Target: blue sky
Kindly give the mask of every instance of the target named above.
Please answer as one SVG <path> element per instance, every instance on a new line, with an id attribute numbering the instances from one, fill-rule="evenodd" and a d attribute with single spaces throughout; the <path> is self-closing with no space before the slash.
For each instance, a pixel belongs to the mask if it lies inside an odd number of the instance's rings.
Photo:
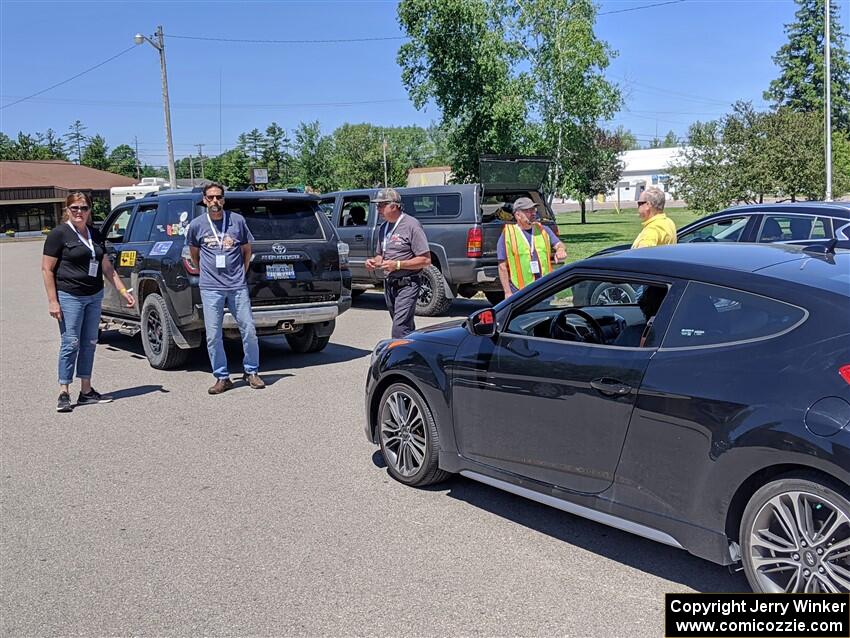
<path id="1" fill-rule="evenodd" d="M 132 36 L 138 31 L 150 36 L 161 23 L 167 35 L 211 38 L 207 40 L 167 38 L 166 45 L 175 152 L 178 158 L 198 150 L 194 145 L 202 142 L 206 155 L 234 146 L 239 133 L 275 122 L 290 130 L 300 122 L 318 119 L 327 133 L 344 122 L 369 122 L 379 125 L 427 124 L 440 118 L 434 107 L 418 112 L 408 101 L 395 59 L 400 40 L 328 44 L 257 44 L 220 42 L 216 38 L 251 39 L 333 39 L 400 36 L 395 1 L 205 2 L 57 2 L 0 0 L 0 105 L 5 105 L 73 76 L 132 45 Z M 681 3 L 598 16 L 597 33 L 619 52 L 608 71 L 609 78 L 622 86 L 627 103 L 612 124 L 627 126 L 643 140 L 670 130 L 683 135 L 692 120 L 717 118 L 734 100 L 743 99 L 762 105 L 762 92 L 778 73 L 770 58 L 785 40 L 783 26 L 792 20 L 796 5 L 790 0 L 687 0 Z M 103 134 L 111 147 L 137 139 L 141 157 L 150 164 L 166 164 L 158 54 L 146 43 L 66 85 L 0 111 L 0 130 L 9 135 L 54 129 L 63 134 L 76 118 L 88 126 L 87 134 Z M 600 14 L 647 5 L 659 0 L 601 0 Z M 842 23 L 848 32 L 848 1 L 842 0 Z"/>

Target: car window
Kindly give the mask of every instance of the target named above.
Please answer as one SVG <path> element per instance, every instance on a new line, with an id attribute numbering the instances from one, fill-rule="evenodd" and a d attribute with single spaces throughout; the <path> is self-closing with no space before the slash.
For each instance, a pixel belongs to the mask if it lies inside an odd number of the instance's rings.
<path id="1" fill-rule="evenodd" d="M 678 239 L 678 243 L 719 242 L 738 242 L 747 224 L 749 218 L 745 216 L 743 217 L 734 217 L 721 219 L 714 222 L 699 227 L 681 235 Z"/>
<path id="2" fill-rule="evenodd" d="M 496 218 L 506 221 L 513 221 L 512 206 L 515 201 L 521 197 L 528 197 L 537 203 L 537 209 L 538 219 L 545 221 L 554 221 L 554 218 L 547 207 L 541 202 L 539 193 L 528 191 L 515 191 L 511 192 L 486 193 L 482 196 L 480 207 L 484 218 Z"/>
<path id="3" fill-rule="evenodd" d="M 245 216 L 247 225 L 256 240 L 321 240 L 325 239 L 324 232 L 318 217 L 320 212 L 315 202 L 306 200 L 254 201 L 237 200 L 228 202 L 227 209 Z"/>
<path id="4" fill-rule="evenodd" d="M 548 293 L 540 299 L 534 299 L 511 315 L 503 332 L 563 341 L 581 342 L 624 347 L 638 347 L 652 345 L 647 339 L 651 322 L 658 313 L 669 288 L 661 285 L 651 285 L 629 280 L 613 281 L 587 278 L 568 282 L 562 287 Z M 618 301 L 608 302 L 600 300 L 605 295 Z"/>
<path id="5" fill-rule="evenodd" d="M 190 222 L 194 205 L 193 200 L 171 200 L 165 205 L 160 206 L 150 234 L 150 240 L 155 242 L 172 240 L 184 236 Z"/>
<path id="6" fill-rule="evenodd" d="M 140 206 L 137 210 L 129 235 L 125 241 L 130 242 L 147 242 L 157 214 L 157 204 L 149 204 Z"/>
<path id="7" fill-rule="evenodd" d="M 364 226 L 368 224 L 368 220 L 370 213 L 370 204 L 368 196 L 350 196 L 352 197 L 344 197 L 340 213 L 336 221 L 336 226 Z"/>
<path id="8" fill-rule="evenodd" d="M 326 216 L 329 220 L 332 217 L 335 205 L 335 198 L 329 198 L 319 201 L 319 208 Z"/>
<path id="9" fill-rule="evenodd" d="M 807 312 L 801 308 L 769 298 L 723 287 L 690 281 L 677 307 L 663 341 L 663 348 L 719 345 L 775 336 L 793 328 L 806 318 Z"/>
<path id="10" fill-rule="evenodd" d="M 796 215 L 774 215 L 764 215 L 758 238 L 759 243 L 768 243 L 780 241 L 816 239 L 831 238 L 831 225 L 827 218 Z"/>
<path id="11" fill-rule="evenodd" d="M 129 208 L 121 211 L 118 216 L 112 219 L 109 223 L 109 228 L 105 229 L 106 233 L 106 239 L 113 241 L 124 241 L 124 237 L 131 218 L 132 210 L 133 209 Z"/>
<path id="12" fill-rule="evenodd" d="M 453 193 L 448 194 L 430 195 L 402 195 L 402 200 L 404 212 L 418 218 L 445 217 L 457 217 L 460 213 L 461 200 L 459 194 Z"/>

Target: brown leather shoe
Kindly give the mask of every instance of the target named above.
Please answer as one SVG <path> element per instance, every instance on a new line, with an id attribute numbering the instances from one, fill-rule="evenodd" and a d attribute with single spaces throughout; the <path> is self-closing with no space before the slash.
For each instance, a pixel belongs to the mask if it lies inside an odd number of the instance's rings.
<path id="1" fill-rule="evenodd" d="M 243 375 L 243 380 L 248 382 L 251 388 L 256 389 L 261 389 L 266 387 L 266 385 L 262 378 L 256 373 L 252 374 L 247 374 L 247 373 Z"/>
<path id="2" fill-rule="evenodd" d="M 212 395 L 216 395 L 224 392 L 233 388 L 234 386 L 233 382 L 228 378 L 218 379 L 214 385 L 208 389 L 208 393 Z"/>

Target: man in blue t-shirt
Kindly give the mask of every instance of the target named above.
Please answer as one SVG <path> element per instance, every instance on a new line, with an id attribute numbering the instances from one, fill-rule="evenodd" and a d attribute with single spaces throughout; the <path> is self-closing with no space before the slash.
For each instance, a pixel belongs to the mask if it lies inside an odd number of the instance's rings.
<path id="1" fill-rule="evenodd" d="M 242 338 L 244 355 L 244 379 L 255 389 L 265 388 L 265 383 L 258 374 L 259 362 L 258 340 L 251 310 L 250 297 L 246 281 L 246 273 L 250 265 L 253 237 L 242 215 L 224 209 L 224 187 L 212 182 L 204 188 L 204 202 L 208 213 L 192 220 L 186 232 L 186 241 L 189 246 L 192 259 L 200 268 L 200 289 L 203 306 L 207 346 L 216 382 L 208 390 L 209 394 L 220 394 L 232 388 L 223 342 L 222 327 L 225 304 L 235 318 Z"/>

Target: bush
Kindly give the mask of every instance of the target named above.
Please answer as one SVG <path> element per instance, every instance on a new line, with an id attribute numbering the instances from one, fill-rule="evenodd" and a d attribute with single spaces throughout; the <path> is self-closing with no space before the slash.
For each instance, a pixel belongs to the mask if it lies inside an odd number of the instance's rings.
<path id="1" fill-rule="evenodd" d="M 15 235 L 16 234 L 14 229 L 9 229 L 5 231 L 5 235 L 8 237 L 14 237 Z"/>

